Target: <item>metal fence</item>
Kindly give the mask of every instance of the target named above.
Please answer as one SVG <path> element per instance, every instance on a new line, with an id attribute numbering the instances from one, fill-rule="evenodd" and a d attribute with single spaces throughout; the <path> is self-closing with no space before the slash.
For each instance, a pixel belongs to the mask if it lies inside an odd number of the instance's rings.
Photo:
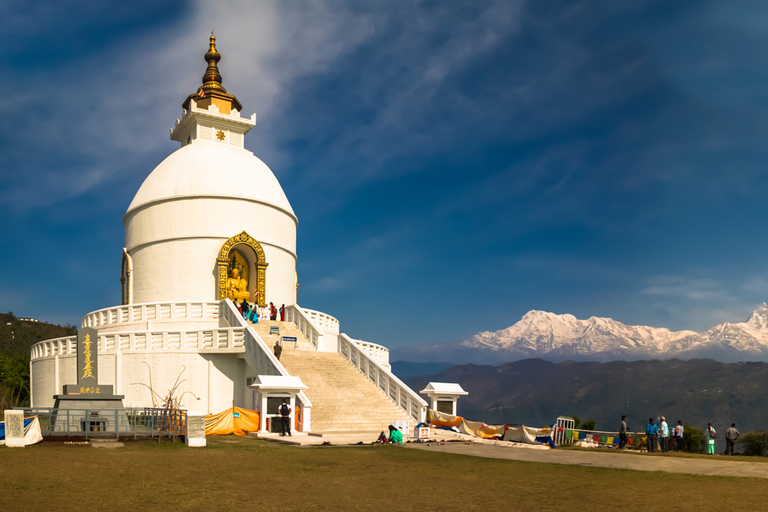
<path id="1" fill-rule="evenodd" d="M 38 416 L 43 437 L 49 436 L 92 437 L 131 437 L 135 439 L 140 437 L 155 438 L 159 437 L 172 438 L 186 436 L 187 410 L 152 408 L 98 409 L 15 408 L 24 411 L 25 416 Z"/>

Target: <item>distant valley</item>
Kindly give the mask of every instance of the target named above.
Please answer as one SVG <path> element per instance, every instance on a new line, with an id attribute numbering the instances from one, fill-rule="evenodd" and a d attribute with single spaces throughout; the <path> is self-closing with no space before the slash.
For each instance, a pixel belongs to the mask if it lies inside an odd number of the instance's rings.
<path id="1" fill-rule="evenodd" d="M 533 426 L 551 425 L 558 415 L 577 415 L 583 420 L 594 419 L 598 430 L 616 430 L 621 414 L 628 414 L 630 429 L 643 430 L 648 418 L 664 414 L 670 422 L 678 420 L 702 428 L 710 421 L 721 431 L 735 421 L 741 432 L 768 428 L 768 405 L 765 392 L 768 379 L 768 363 L 755 362 L 739 363 L 723 363 L 712 360 L 620 361 L 604 363 L 571 361 L 554 363 L 538 359 L 528 359 L 496 366 L 468 364 L 454 366 L 437 374 L 402 379 L 414 390 L 422 390 L 429 381 L 459 383 L 470 394 L 459 399 L 459 414 L 469 419 L 489 423 L 522 423 Z"/>

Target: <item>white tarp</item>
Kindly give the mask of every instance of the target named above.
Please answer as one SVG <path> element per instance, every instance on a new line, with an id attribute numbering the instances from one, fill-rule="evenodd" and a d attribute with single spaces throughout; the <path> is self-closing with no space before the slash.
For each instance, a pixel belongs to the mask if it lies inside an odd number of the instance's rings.
<path id="1" fill-rule="evenodd" d="M 25 418 L 25 446 L 36 444 L 43 441 L 39 420 L 36 416 L 30 419 L 32 421 L 26 421 L 30 418 Z M 5 439 L 4 436 L 0 438 L 0 445 L 5 445 Z M 0 425 L 4 426 L 4 422 L 0 422 Z M 0 431 L 4 432 L 4 427 Z"/>
<path id="2" fill-rule="evenodd" d="M 502 440 L 523 443 L 528 443 L 532 444 L 537 443 L 541 443 L 535 439 L 538 438 L 550 436 L 551 429 L 549 427 L 539 428 L 529 427 L 522 425 L 517 426 L 507 426 Z"/>

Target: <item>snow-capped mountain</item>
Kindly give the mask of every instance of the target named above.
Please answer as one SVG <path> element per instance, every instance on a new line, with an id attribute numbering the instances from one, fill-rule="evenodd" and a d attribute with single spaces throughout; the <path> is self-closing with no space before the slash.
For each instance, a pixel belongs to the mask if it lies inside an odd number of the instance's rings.
<path id="1" fill-rule="evenodd" d="M 481 332 L 461 342 L 462 348 L 498 352 L 499 356 L 507 359 L 527 357 L 567 358 L 601 360 L 681 357 L 687 359 L 695 357 L 709 357 L 723 361 L 768 360 L 768 306 L 763 302 L 744 323 L 723 323 L 701 333 L 690 331 L 671 331 L 667 329 L 644 326 L 628 326 L 610 318 L 592 317 L 584 321 L 568 314 L 560 315 L 542 311 L 530 311 L 519 321 L 509 328 L 494 332 Z"/>

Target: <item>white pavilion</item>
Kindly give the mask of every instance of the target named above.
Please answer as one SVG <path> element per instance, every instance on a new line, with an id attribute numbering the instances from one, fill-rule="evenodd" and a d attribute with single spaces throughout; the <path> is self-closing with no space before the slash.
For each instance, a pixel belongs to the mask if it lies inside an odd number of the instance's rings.
<path id="1" fill-rule="evenodd" d="M 224 89 L 217 64 L 221 58 L 212 35 L 201 87 L 183 101 L 183 114 L 171 130 L 170 137 L 182 145 L 151 172 L 135 195 L 124 216 L 125 238 L 121 270 L 122 305 L 93 311 L 82 318 L 81 327 L 97 329 L 99 383 L 112 386 L 127 407 L 159 407 L 172 388 L 182 407 L 212 415 L 235 406 L 260 411 L 262 419 L 276 416 L 279 402 L 287 397 L 300 411 L 296 429 L 315 432 L 380 430 L 395 421 L 424 422 L 427 403 L 390 372 L 388 348 L 354 339 L 341 332 L 337 318 L 297 305 L 296 242 L 298 220 L 280 184 L 268 166 L 244 147 L 244 137 L 256 124 L 256 115 L 242 117 L 240 101 Z M 77 336 L 41 341 L 31 349 L 31 407 L 51 407 L 65 385 L 77 382 Z M 244 300 L 264 307 L 285 305 L 285 320 L 246 321 L 232 302 Z M 297 339 L 285 344 L 280 361 L 273 354 L 274 344 L 285 337 Z"/>

